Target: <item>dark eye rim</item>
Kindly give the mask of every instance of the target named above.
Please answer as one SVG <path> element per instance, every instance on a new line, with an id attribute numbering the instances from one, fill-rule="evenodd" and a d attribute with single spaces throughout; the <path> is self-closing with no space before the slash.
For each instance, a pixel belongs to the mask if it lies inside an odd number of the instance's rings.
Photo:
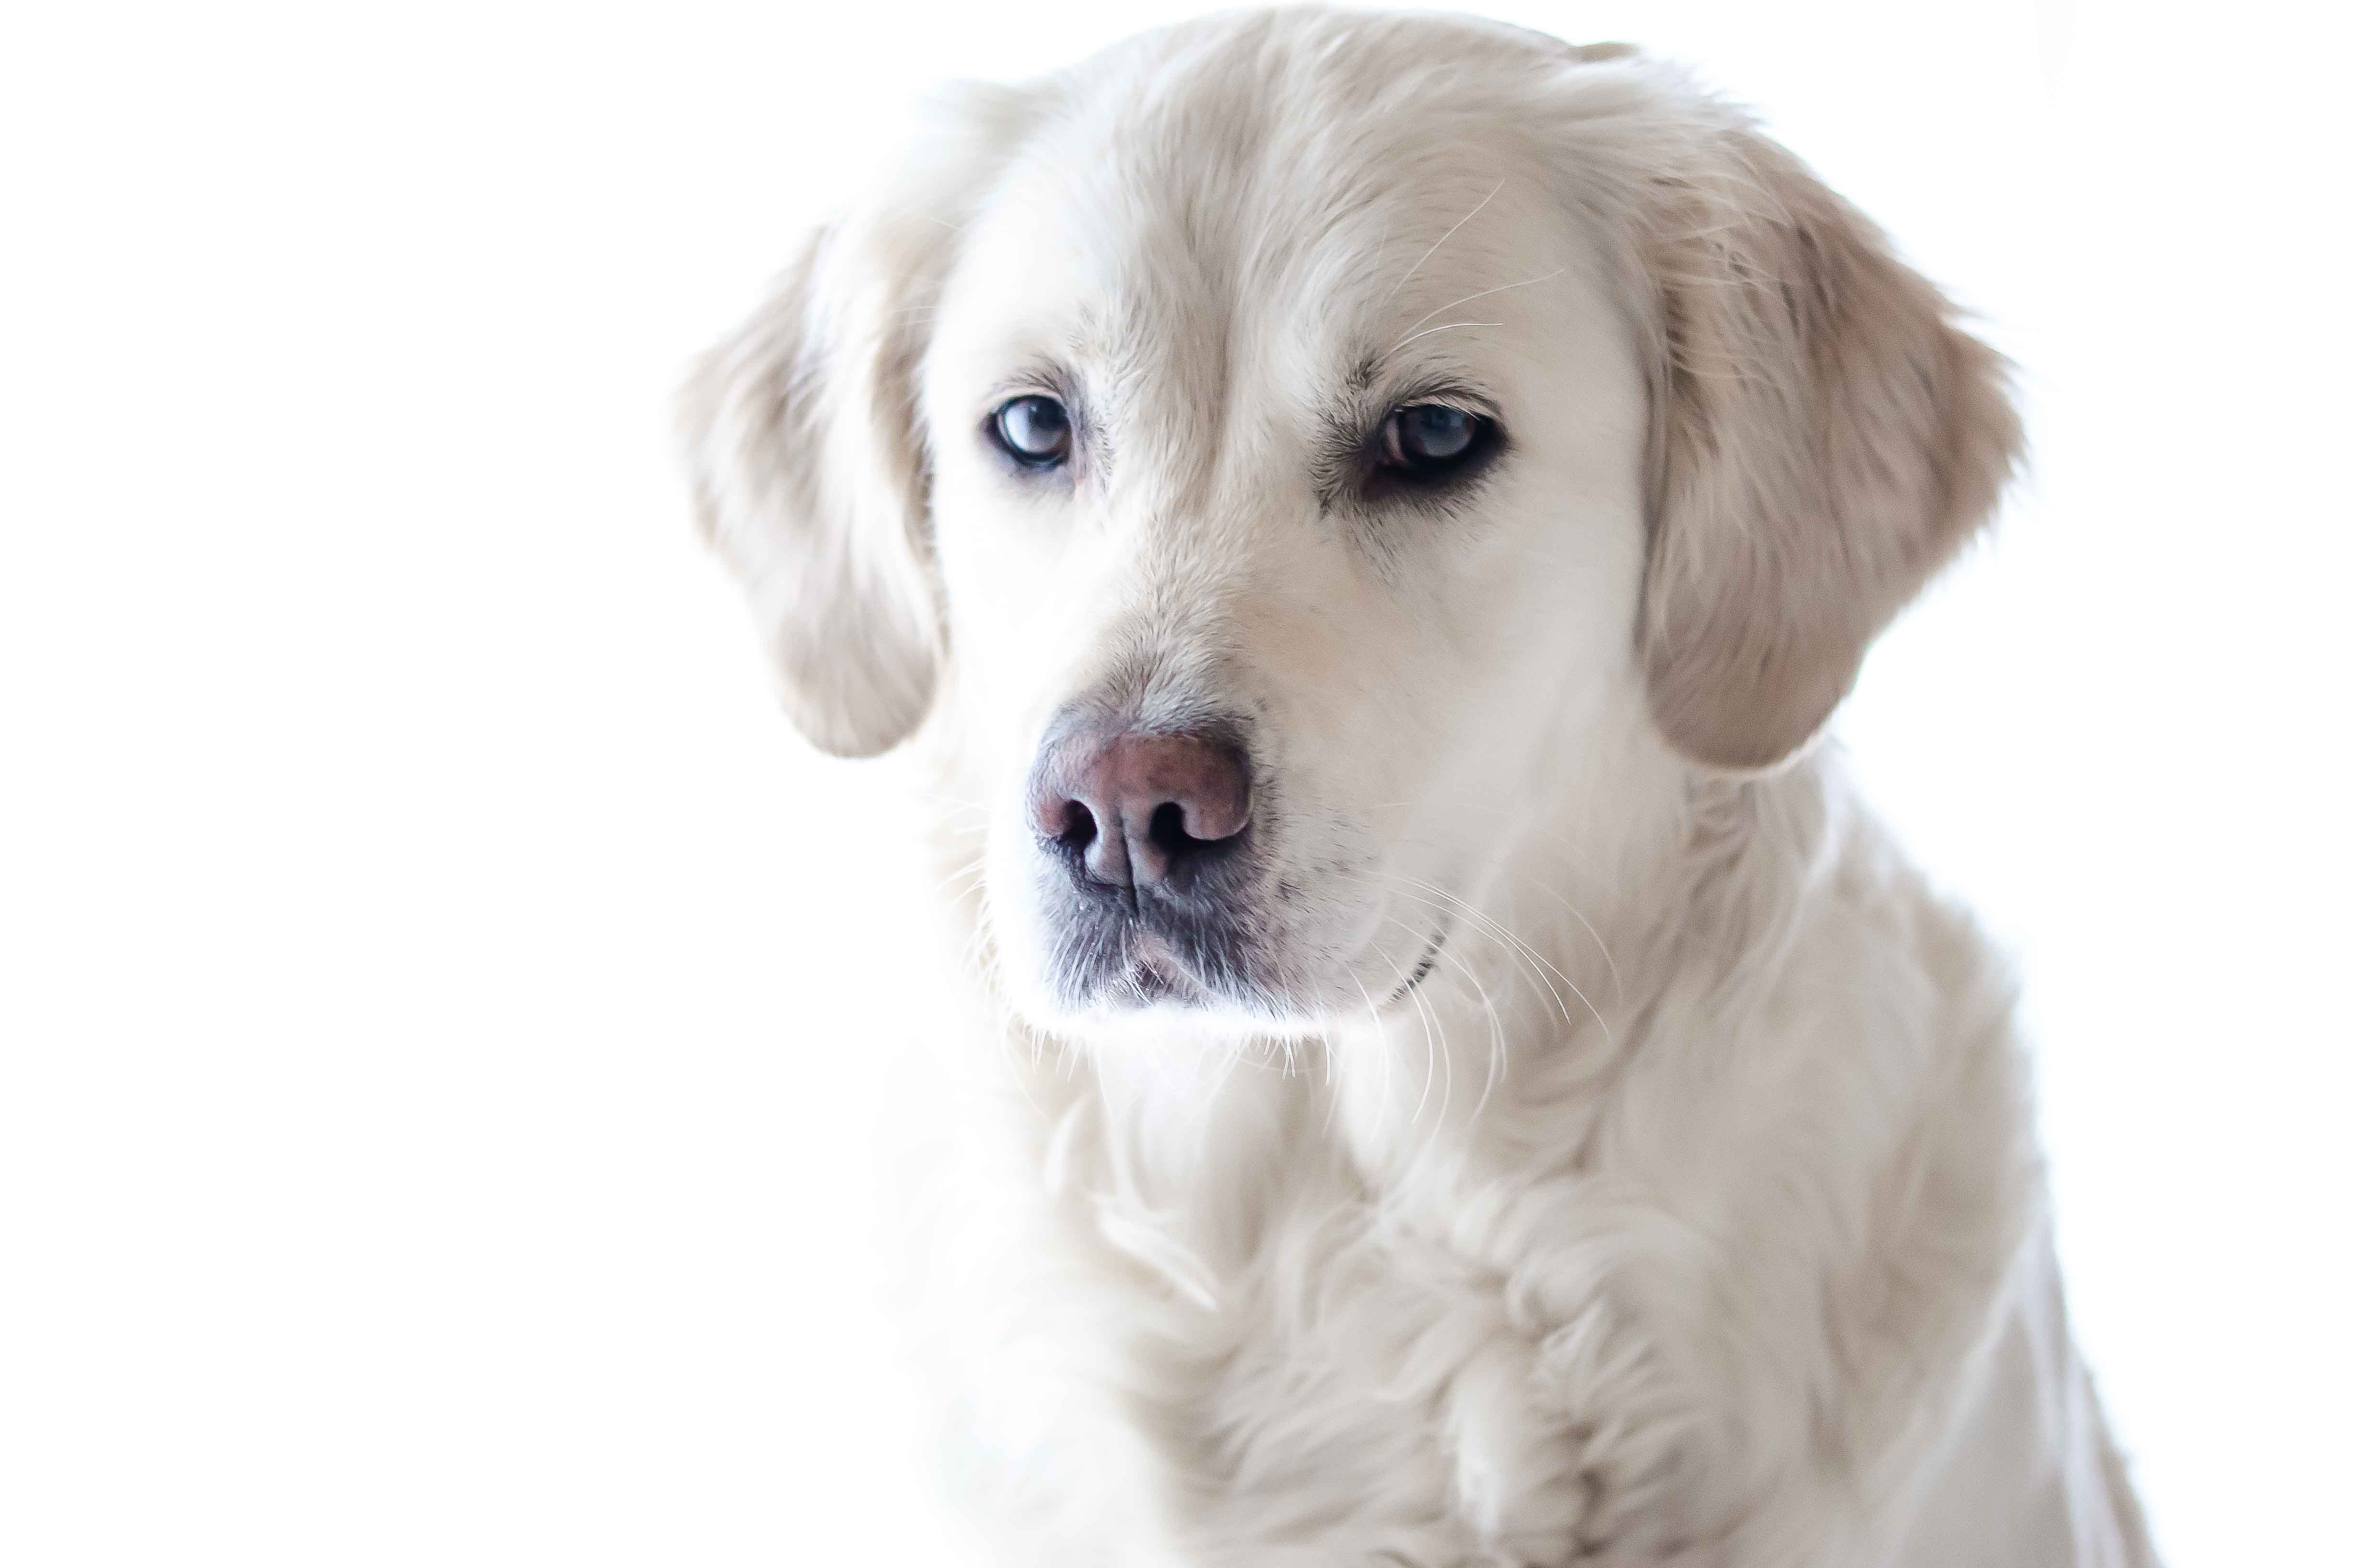
<path id="1" fill-rule="evenodd" d="M 987 413 L 981 432 L 998 453 L 1022 470 L 1040 472 L 1065 466 L 1076 446 L 1076 420 L 1065 400 L 1051 392 L 1023 392 L 1003 398 Z M 1007 435 L 1004 424 L 1006 415 L 1018 404 L 1033 402 L 1048 403 L 1060 412 L 1064 437 L 1055 450 L 1046 453 L 1032 453 L 1017 447 Z"/>
<path id="2" fill-rule="evenodd" d="M 1437 394 L 1415 398 L 1394 406 L 1374 427 L 1369 443 L 1374 479 L 1385 483 L 1423 489 L 1444 485 L 1475 473 L 1504 448 L 1505 437 L 1501 422 L 1492 415 L 1463 401 Z M 1421 458 L 1406 451 L 1398 435 L 1398 421 L 1414 413 L 1431 407 L 1448 407 L 1472 420 L 1474 426 L 1472 440 L 1458 452 L 1444 458 Z"/>

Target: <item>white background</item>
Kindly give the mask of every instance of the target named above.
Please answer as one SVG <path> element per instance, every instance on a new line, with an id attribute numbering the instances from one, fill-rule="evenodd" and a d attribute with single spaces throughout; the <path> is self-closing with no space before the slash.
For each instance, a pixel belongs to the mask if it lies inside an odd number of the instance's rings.
<path id="1" fill-rule="evenodd" d="M 874 1098 L 909 994 L 894 767 L 819 760 L 773 710 L 735 596 L 693 542 L 668 441 L 666 400 L 688 355 L 736 319 L 908 93 L 942 74 L 1029 74 L 1170 12 L 1045 0 L 1024 6 L 49 9 L 0 26 L 0 1560 L 11 1563 L 939 1563 L 907 1439 L 914 1412 L 870 1292 Z M 2173 1563 L 2361 1562 L 2362 1138 L 2362 473 L 2361 30 L 2335 8 L 1697 4 L 1501 6 L 1572 39 L 1630 38 L 1698 63 L 1895 232 L 2023 364 L 2037 461 L 1998 538 L 1882 645 L 1844 722 L 1872 792 L 1914 848 L 2024 956 L 2075 1314 Z"/>

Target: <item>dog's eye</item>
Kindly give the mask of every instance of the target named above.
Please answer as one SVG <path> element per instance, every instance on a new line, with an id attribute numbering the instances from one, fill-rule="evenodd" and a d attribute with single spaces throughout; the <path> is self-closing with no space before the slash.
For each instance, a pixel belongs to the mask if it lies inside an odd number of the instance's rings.
<path id="1" fill-rule="evenodd" d="M 1443 475 L 1480 456 L 1486 449 L 1495 426 L 1483 415 L 1441 403 L 1418 403 L 1401 408 L 1389 415 L 1381 433 L 1383 465 L 1412 477 L 1425 478 Z"/>
<path id="2" fill-rule="evenodd" d="M 997 407 L 988 421 L 988 432 L 999 447 L 1019 463 L 1030 468 L 1053 468 L 1066 460 L 1072 443 L 1072 429 L 1066 411 L 1059 401 L 1049 396 L 1030 394 L 1011 399 Z"/>

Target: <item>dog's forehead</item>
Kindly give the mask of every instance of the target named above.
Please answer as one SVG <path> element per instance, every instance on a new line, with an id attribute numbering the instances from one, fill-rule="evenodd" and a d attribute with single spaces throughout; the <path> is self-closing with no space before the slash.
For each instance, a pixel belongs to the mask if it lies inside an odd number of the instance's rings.
<path id="1" fill-rule="evenodd" d="M 1100 82 L 1051 117 L 1008 173 L 972 235 L 965 268 L 993 280 L 979 290 L 996 307 L 979 329 L 1023 342 L 1030 357 L 1101 367 L 1118 380 L 1174 374 L 1178 362 L 1242 365 L 1261 354 L 1310 378 L 1330 379 L 1374 359 L 1417 330 L 1454 335 L 1500 324 L 1501 309 L 1467 322 L 1454 305 L 1552 272 L 1568 238 L 1515 93 L 1491 94 L 1486 83 L 1425 76 L 1415 61 L 1244 61 L 1221 54 L 1182 65 L 1158 62 Z"/>

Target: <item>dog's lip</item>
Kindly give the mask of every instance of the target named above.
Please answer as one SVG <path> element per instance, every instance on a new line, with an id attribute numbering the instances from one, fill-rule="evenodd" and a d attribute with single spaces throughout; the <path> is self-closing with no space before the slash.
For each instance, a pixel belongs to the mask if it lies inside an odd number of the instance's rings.
<path id="1" fill-rule="evenodd" d="M 1416 964 L 1388 999 L 1388 1004 L 1394 1004 L 1410 995 L 1432 972 L 1452 925 L 1452 919 L 1442 922 Z"/>
<path id="2" fill-rule="evenodd" d="M 1121 996 L 1130 986 L 1143 1001 L 1175 1001 L 1191 1003 L 1206 1000 L 1208 990 L 1189 970 L 1166 940 L 1146 933 L 1137 935 L 1128 947 L 1126 966 L 1110 989 Z"/>

